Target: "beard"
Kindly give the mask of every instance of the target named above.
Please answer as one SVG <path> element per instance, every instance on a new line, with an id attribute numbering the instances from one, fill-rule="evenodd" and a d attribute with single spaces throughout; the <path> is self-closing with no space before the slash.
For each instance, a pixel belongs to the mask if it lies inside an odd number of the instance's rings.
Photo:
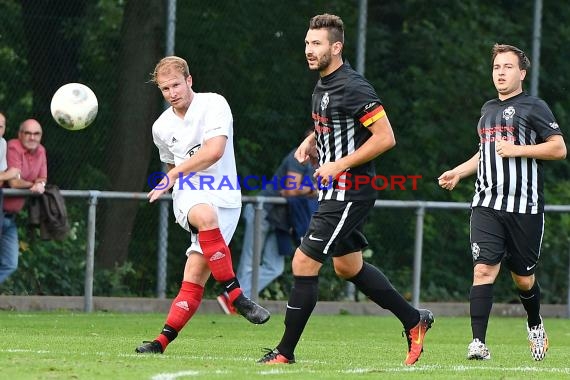
<path id="1" fill-rule="evenodd" d="M 332 56 L 330 52 L 328 52 L 324 54 L 319 58 L 317 58 L 317 66 L 314 68 L 311 69 L 317 71 L 322 71 L 326 69 L 330 64 L 332 60 Z"/>

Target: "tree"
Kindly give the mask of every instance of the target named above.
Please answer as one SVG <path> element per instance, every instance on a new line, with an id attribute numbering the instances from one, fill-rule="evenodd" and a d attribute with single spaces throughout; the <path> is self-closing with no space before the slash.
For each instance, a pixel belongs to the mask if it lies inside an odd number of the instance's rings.
<path id="1" fill-rule="evenodd" d="M 111 191 L 142 191 L 152 151 L 152 142 L 150 127 L 160 110 L 160 103 L 157 99 L 156 87 L 148 83 L 149 73 L 163 54 L 164 27 L 165 21 L 165 2 L 149 0 L 131 0 L 126 2 L 121 35 L 121 50 L 119 64 L 118 87 L 114 106 L 117 116 L 111 129 L 113 136 L 107 149 L 108 165 L 107 173 L 111 184 Z M 135 202 L 117 202 L 111 207 L 107 207 L 101 224 L 97 256 L 98 264 L 105 268 L 112 268 L 117 264 L 123 264 L 127 259 L 131 233 L 139 204 Z"/>

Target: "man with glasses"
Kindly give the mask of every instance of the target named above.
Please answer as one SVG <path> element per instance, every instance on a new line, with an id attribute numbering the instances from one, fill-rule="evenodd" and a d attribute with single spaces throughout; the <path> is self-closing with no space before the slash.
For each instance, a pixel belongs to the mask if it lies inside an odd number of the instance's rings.
<path id="1" fill-rule="evenodd" d="M 7 156 L 8 167 L 19 169 L 19 177 L 7 181 L 10 188 L 27 189 L 39 194 L 44 194 L 47 177 L 47 165 L 46 150 L 41 144 L 42 128 L 39 122 L 33 119 L 28 119 L 21 123 L 17 139 L 11 139 L 7 144 L 8 149 Z M 3 211 L 4 220 L 2 226 L 2 236 L 0 242 L 0 283 L 4 282 L 8 276 L 17 269 L 18 261 L 19 245 L 17 229 L 15 218 L 16 214 L 22 210 L 26 201 L 26 197 L 8 197 L 4 200 Z"/>

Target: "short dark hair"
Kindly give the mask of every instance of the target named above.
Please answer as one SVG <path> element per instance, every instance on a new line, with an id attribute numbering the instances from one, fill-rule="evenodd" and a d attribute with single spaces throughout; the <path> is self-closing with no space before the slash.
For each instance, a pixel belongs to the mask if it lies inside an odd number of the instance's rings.
<path id="1" fill-rule="evenodd" d="M 523 70 L 527 70 L 530 68 L 531 64 L 529 59 L 524 52 L 520 49 L 514 46 L 505 44 L 500 44 L 496 43 L 492 49 L 492 58 L 491 62 L 492 66 L 496 57 L 499 53 L 513 52 L 518 57 L 519 65 L 519 69 Z"/>
<path id="2" fill-rule="evenodd" d="M 327 29 L 328 33 L 329 41 L 333 43 L 338 42 L 344 43 L 344 24 L 341 18 L 338 16 L 326 13 L 312 17 L 309 24 L 309 29 Z"/>

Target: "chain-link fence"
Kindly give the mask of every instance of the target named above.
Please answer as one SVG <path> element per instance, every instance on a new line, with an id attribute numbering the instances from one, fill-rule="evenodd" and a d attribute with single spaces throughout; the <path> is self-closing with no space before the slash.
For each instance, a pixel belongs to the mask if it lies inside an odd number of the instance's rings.
<path id="1" fill-rule="evenodd" d="M 7 117 L 6 139 L 15 138 L 20 121 L 36 117 L 45 129 L 42 141 L 48 152 L 49 182 L 69 190 L 148 191 L 147 176 L 162 169 L 149 130 L 163 108 L 162 96 L 148 80 L 156 62 L 166 53 L 168 0 L 0 0 L 0 109 Z M 468 201 L 472 191 L 470 184 L 450 195 L 440 192 L 432 178 L 440 173 L 442 160 L 454 164 L 465 157 L 465 141 L 471 144 L 470 132 L 460 131 L 451 137 L 455 142 L 442 151 L 441 144 L 455 131 L 473 123 L 483 98 L 464 94 L 491 94 L 488 65 L 488 51 L 498 32 L 523 46 L 531 38 L 523 33 L 532 23 L 532 2 L 511 6 L 511 2 L 471 1 L 450 4 L 444 10 L 419 1 L 368 2 L 366 72 L 394 117 L 399 147 L 381 161 L 380 172 L 387 174 L 422 173 L 426 178 L 417 192 L 381 193 L 382 198 Z M 326 11 L 341 15 L 346 25 L 344 57 L 356 64 L 359 0 L 237 1 L 177 0 L 173 52 L 188 60 L 196 92 L 218 92 L 227 98 L 234 115 L 236 157 L 239 175 L 271 175 L 284 155 L 297 143 L 310 123 L 310 97 L 318 74 L 308 71 L 303 50 L 309 17 Z M 156 290 L 159 206 L 145 202 L 101 199 L 97 207 L 95 295 L 124 295 L 153 296 Z M 59 245 L 34 240 L 25 229 L 25 213 L 19 216 L 21 243 L 21 269 L 0 289 L 3 293 L 80 295 L 85 242 L 79 238 Z M 465 240 L 468 225 L 464 215 L 427 215 L 426 220 L 426 269 L 433 278 L 447 279 L 444 284 L 429 279 L 425 294 L 438 299 L 465 299 L 470 275 L 453 276 L 455 270 L 443 270 L 436 256 L 445 253 L 451 269 L 471 265 L 453 257 L 469 257 Z M 366 231 L 374 256 L 370 259 L 388 272 L 398 289 L 410 288 L 413 253 L 414 217 L 406 210 L 373 211 Z M 99 99 L 99 115 L 92 126 L 74 133 L 58 127 L 50 116 L 49 105 L 54 90 L 68 82 L 82 82 L 94 90 Z M 189 236 L 175 224 L 169 212 L 167 296 L 178 290 Z M 567 34 L 552 31 L 556 38 L 545 37 L 544 50 L 543 61 L 564 75 L 563 54 Z M 567 264 L 566 237 L 547 232 L 545 250 L 553 249 L 557 255 L 545 255 L 545 265 Z M 68 199 L 70 218 L 78 237 L 85 236 L 86 200 Z M 563 106 L 564 93 L 555 86 L 545 86 L 562 127 L 567 116 Z M 566 195 L 567 166 L 554 167 L 561 186 L 551 190 L 557 197 Z M 543 283 L 566 290 L 567 276 L 552 270 Z M 565 25 L 555 19 L 565 12 L 562 8 L 545 10 L 545 25 Z M 237 263 L 243 230 L 240 224 L 231 246 Z M 561 232 L 570 224 L 564 214 L 551 218 Z M 287 278 L 265 296 L 278 298 Z M 499 13 L 478 25 L 474 17 Z M 556 303 L 560 300 L 555 290 L 545 296 Z M 326 282 L 335 276 L 325 271 Z M 342 298 L 342 291 L 328 293 Z M 332 279 L 329 289 L 338 289 Z M 451 31 L 440 31 L 443 24 Z"/>
<path id="2" fill-rule="evenodd" d="M 148 81 L 154 65 L 166 52 L 168 4 L 176 4 L 174 44 L 174 53 L 189 60 L 195 92 L 219 92 L 228 99 L 234 114 L 235 141 L 238 169 L 241 175 L 270 175 L 283 157 L 301 138 L 310 121 L 308 106 L 315 77 L 303 64 L 303 39 L 309 15 L 316 13 L 319 3 L 300 1 L 298 9 L 268 1 L 229 2 L 187 1 L 125 1 L 103 0 L 16 1 L 0 0 L 0 107 L 7 119 L 6 139 L 16 138 L 19 123 L 28 118 L 37 118 L 44 130 L 42 144 L 47 148 L 49 181 L 64 189 L 89 190 L 148 191 L 147 175 L 163 169 L 150 136 L 150 127 L 164 106 L 159 91 Z M 98 203 L 95 295 L 154 295 L 156 288 L 159 207 L 138 201 L 100 199 Z M 70 199 L 68 203 L 70 219 L 77 237 L 73 244 L 47 244 L 32 237 L 25 227 L 26 213 L 19 215 L 21 246 L 20 269 L 3 287 L 5 293 L 56 294 L 75 294 L 81 292 L 80 269 L 83 262 L 86 204 L 81 199 Z M 94 90 L 99 100 L 99 113 L 94 123 L 84 130 L 72 132 L 59 127 L 51 118 L 49 106 L 53 93 L 62 85 L 71 82 L 84 83 Z M 178 288 L 189 237 L 174 222 L 169 211 L 167 294 Z M 49 266 L 65 269 L 60 275 L 43 275 Z M 240 226 L 232 245 L 238 253 L 242 230 Z M 76 286 L 63 285 L 63 273 L 74 280 Z M 292 14 L 291 21 L 279 16 L 286 10 Z M 51 264 L 44 267 L 37 264 L 42 261 Z M 350 5 L 351 14 L 355 14 L 356 8 Z M 333 2 L 344 8 L 343 2 Z"/>

